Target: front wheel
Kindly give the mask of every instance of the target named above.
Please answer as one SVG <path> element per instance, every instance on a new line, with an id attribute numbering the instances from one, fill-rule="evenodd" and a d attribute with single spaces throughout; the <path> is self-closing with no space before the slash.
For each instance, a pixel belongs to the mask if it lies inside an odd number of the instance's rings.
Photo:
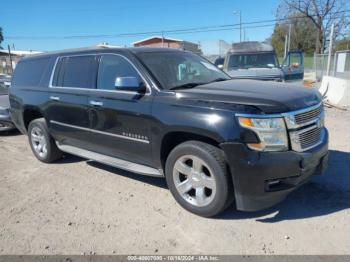
<path id="1" fill-rule="evenodd" d="M 37 159 L 41 161 L 46 163 L 50 163 L 55 161 L 62 157 L 62 153 L 57 147 L 54 140 L 49 133 L 48 130 L 45 119 L 43 118 L 33 120 L 29 125 L 28 130 L 28 136 L 30 145 L 33 152 Z"/>
<path id="2" fill-rule="evenodd" d="M 181 206 L 187 210 L 198 215 L 206 217 L 212 217 L 223 211 L 233 200 L 233 191 L 231 181 L 222 150 L 209 144 L 197 141 L 189 141 L 179 145 L 170 153 L 166 163 L 166 179 L 170 190 L 174 197 Z"/>

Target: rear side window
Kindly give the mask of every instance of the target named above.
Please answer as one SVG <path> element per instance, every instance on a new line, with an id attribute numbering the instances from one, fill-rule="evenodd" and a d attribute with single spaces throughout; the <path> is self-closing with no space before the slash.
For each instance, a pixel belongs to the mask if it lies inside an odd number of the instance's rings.
<path id="1" fill-rule="evenodd" d="M 53 86 L 63 87 L 82 88 L 95 88 L 96 80 L 97 63 L 95 56 L 89 55 L 84 56 L 78 56 L 66 57 L 60 58 L 56 66 L 55 73 L 53 79 Z"/>
<path id="2" fill-rule="evenodd" d="M 21 61 L 17 64 L 13 80 L 13 84 L 15 85 L 34 86 L 38 86 L 45 71 L 49 63 L 50 59 L 50 57 L 46 57 L 42 58 L 34 59 L 23 60 Z"/>

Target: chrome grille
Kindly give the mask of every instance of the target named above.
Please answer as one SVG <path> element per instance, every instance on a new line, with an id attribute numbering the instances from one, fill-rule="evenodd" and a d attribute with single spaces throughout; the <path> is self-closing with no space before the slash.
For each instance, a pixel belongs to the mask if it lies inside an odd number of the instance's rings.
<path id="1" fill-rule="evenodd" d="M 324 112 L 323 105 L 319 103 L 319 105 L 308 108 L 294 112 L 288 113 L 284 115 L 289 132 L 292 150 L 302 152 L 317 146 L 323 141 L 324 129 Z"/>
<path id="2" fill-rule="evenodd" d="M 315 127 L 313 127 L 313 128 L 307 131 L 300 134 L 299 135 L 299 141 L 302 149 L 305 149 L 316 144 L 316 143 L 320 141 L 321 137 L 321 128 Z"/>
<path id="3" fill-rule="evenodd" d="M 322 142 L 323 137 L 323 127 L 320 127 L 315 125 L 298 131 L 292 132 L 290 132 L 290 133 L 292 148 L 295 151 L 301 152 L 312 148 L 318 145 Z"/>
<path id="4" fill-rule="evenodd" d="M 322 106 L 319 106 L 319 107 L 312 110 L 297 114 L 294 116 L 295 122 L 295 123 L 299 125 L 307 123 L 312 121 L 316 118 L 321 115 L 322 111 Z"/>

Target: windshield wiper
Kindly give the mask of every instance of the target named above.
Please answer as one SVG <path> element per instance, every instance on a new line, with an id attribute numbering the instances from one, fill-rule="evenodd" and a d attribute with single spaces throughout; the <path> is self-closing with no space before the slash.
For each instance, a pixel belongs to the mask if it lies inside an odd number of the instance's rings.
<path id="1" fill-rule="evenodd" d="M 219 78 L 215 79 L 209 82 L 209 83 L 220 82 L 229 80 L 231 79 L 223 78 Z"/>
<path id="2" fill-rule="evenodd" d="M 188 83 L 177 86 L 175 86 L 171 88 L 170 89 L 170 90 L 185 89 L 190 89 L 203 84 L 204 83 L 196 83 L 192 82 L 194 83 Z"/>

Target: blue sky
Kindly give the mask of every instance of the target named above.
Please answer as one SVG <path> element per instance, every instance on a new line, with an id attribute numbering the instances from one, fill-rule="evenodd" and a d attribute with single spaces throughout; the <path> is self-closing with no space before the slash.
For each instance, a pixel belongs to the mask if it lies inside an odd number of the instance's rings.
<path id="1" fill-rule="evenodd" d="M 127 45 L 148 36 L 118 37 L 100 37 L 85 39 L 62 39 L 58 37 L 77 35 L 86 35 L 117 34 L 168 30 L 218 25 L 235 24 L 239 22 L 238 15 L 233 14 L 235 10 L 241 10 L 243 22 L 274 19 L 276 10 L 279 0 L 247 0 L 243 1 L 233 0 L 174 0 L 170 1 L 162 0 L 106 0 L 102 1 L 76 0 L 45 1 L 41 0 L 12 0 L 10 1 L 2 1 L 1 8 L 0 25 L 4 31 L 5 40 L 2 44 L 3 47 L 14 44 L 17 50 L 40 50 L 45 51 L 59 49 L 89 46 L 104 42 L 114 45 Z M 182 34 L 169 33 L 164 36 L 196 42 L 200 42 L 207 53 L 213 53 L 214 44 L 216 40 L 222 39 L 229 42 L 239 41 L 239 30 L 234 29 L 225 31 Z M 256 28 L 246 28 L 246 35 L 249 40 L 263 40 L 270 36 L 274 26 Z M 43 39 L 14 39 L 10 37 L 42 37 L 53 36 L 59 38 Z"/>

